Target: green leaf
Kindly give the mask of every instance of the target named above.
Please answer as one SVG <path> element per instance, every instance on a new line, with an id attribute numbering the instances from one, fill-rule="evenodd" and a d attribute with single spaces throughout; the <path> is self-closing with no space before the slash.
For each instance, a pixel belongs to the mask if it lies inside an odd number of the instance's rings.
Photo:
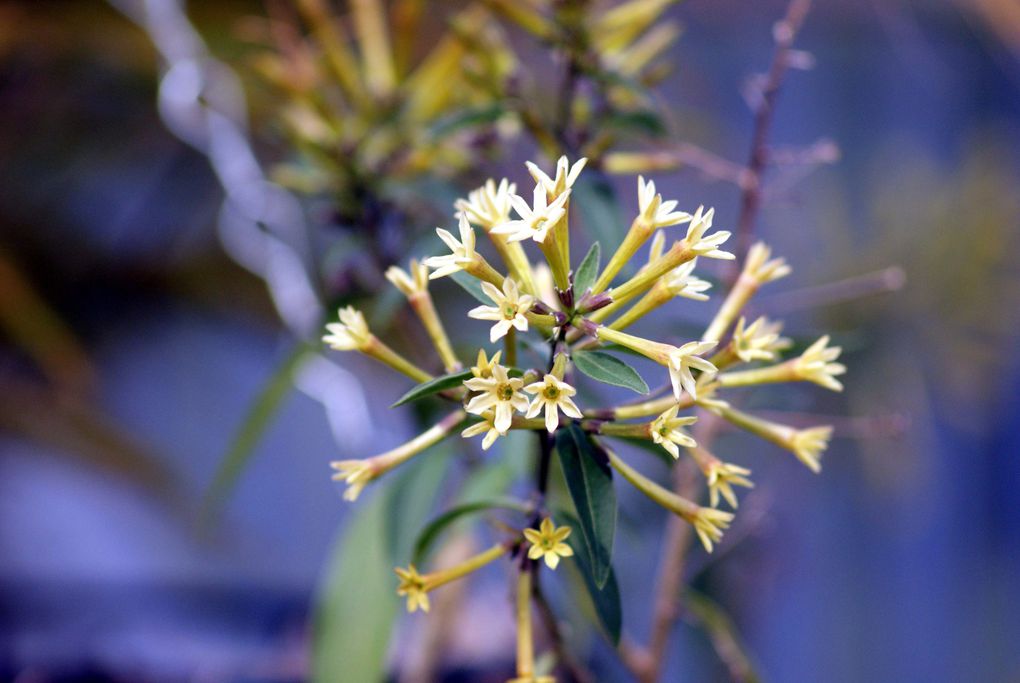
<path id="1" fill-rule="evenodd" d="M 504 113 L 504 109 L 497 105 L 487 107 L 463 109 L 441 119 L 431 126 L 431 132 L 434 137 L 440 137 L 451 134 L 465 128 L 482 126 L 496 122 Z"/>
<path id="2" fill-rule="evenodd" d="M 733 622 L 721 605 L 701 593 L 688 589 L 685 600 L 686 610 L 704 629 L 708 635 L 714 648 L 729 671 L 732 680 L 747 683 L 759 683 L 761 679 L 749 657 Z"/>
<path id="3" fill-rule="evenodd" d="M 371 497 L 356 504 L 355 512 L 340 540 L 334 547 L 323 584 L 314 608 L 313 627 L 312 678 L 315 683 L 332 683 L 336 681 L 385 681 L 386 656 L 395 619 L 402 608 L 402 601 L 396 594 L 397 580 L 392 567 L 407 563 L 417 523 L 428 515 L 434 505 L 438 489 L 448 469 L 452 451 L 437 445 L 438 452 L 419 457 L 404 467 L 396 478 L 372 486 L 377 489 Z"/>
<path id="4" fill-rule="evenodd" d="M 589 171 L 579 177 L 572 190 L 571 205 L 579 207 L 583 224 L 592 238 L 608 245 L 620 243 L 623 237 L 624 228 L 617 201 L 612 186 L 604 174 L 597 171 Z"/>
<path id="5" fill-rule="evenodd" d="M 358 509 L 339 542 L 334 547 L 323 592 L 315 609 L 313 631 L 312 680 L 318 683 L 329 683 L 340 680 L 385 681 L 386 653 L 389 645 L 390 635 L 400 604 L 395 593 L 393 567 L 386 543 L 382 542 L 387 533 L 387 519 L 391 497 L 389 490 L 380 490 Z"/>
<path id="6" fill-rule="evenodd" d="M 579 371 L 595 380 L 612 385 L 627 388 L 641 394 L 649 393 L 649 388 L 641 376 L 632 367 L 615 357 L 603 351 L 592 351 L 578 350 L 573 353 L 572 360 Z"/>
<path id="7" fill-rule="evenodd" d="M 399 399 L 390 406 L 392 408 L 453 388 L 459 387 L 465 381 L 473 376 L 470 370 L 462 372 L 441 376 L 415 386 L 406 393 Z"/>
<path id="8" fill-rule="evenodd" d="M 493 305 L 494 303 L 490 298 L 486 296 L 482 288 L 480 280 L 462 271 L 458 271 L 448 276 L 455 282 L 477 300 L 486 305 Z"/>
<path id="9" fill-rule="evenodd" d="M 604 125 L 626 132 L 631 132 L 655 138 L 664 137 L 668 131 L 664 121 L 655 111 L 646 109 L 637 109 L 630 111 L 620 111 L 614 112 L 605 118 Z"/>
<path id="10" fill-rule="evenodd" d="M 614 570 L 610 567 L 608 578 L 601 588 L 597 585 L 590 563 L 590 552 L 582 534 L 571 534 L 565 541 L 574 551 L 577 569 L 583 578 L 585 586 L 590 596 L 598 619 L 606 635 L 614 646 L 618 645 L 622 628 L 622 607 L 619 589 Z M 568 524 L 575 528 L 580 526 L 578 520 L 566 511 L 557 511 L 558 521 Z"/>
<path id="11" fill-rule="evenodd" d="M 496 509 L 505 510 L 512 510 L 526 513 L 530 509 L 524 502 L 507 498 L 487 501 L 480 501 L 460 504 L 452 507 L 428 523 L 421 531 L 414 545 L 414 549 L 412 554 L 413 562 L 420 565 L 426 558 L 428 552 L 439 535 L 450 525 L 467 515 Z"/>
<path id="12" fill-rule="evenodd" d="M 224 504 L 263 436 L 292 387 L 294 375 L 304 361 L 311 357 L 315 347 L 300 343 L 282 362 L 250 405 L 226 452 L 222 457 L 212 483 L 206 493 L 201 507 L 200 518 L 204 524 L 211 522 Z"/>
<path id="13" fill-rule="evenodd" d="M 589 289 L 590 289 L 596 280 L 600 269 L 600 243 L 596 240 L 593 244 L 579 266 L 574 279 L 574 286 L 575 298 L 580 298 Z"/>
<path id="14" fill-rule="evenodd" d="M 608 582 L 617 514 L 617 504 L 608 459 L 575 423 L 566 429 L 557 431 L 556 447 L 566 483 L 580 520 L 580 527 L 585 538 L 592 573 L 597 587 L 603 588 Z"/>

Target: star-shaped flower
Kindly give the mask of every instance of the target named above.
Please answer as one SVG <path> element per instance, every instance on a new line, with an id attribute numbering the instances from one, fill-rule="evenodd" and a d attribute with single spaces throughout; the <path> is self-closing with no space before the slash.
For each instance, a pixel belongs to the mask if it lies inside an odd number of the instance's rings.
<path id="1" fill-rule="evenodd" d="M 679 296 L 693 300 L 706 301 L 710 297 L 701 293 L 711 288 L 711 283 L 696 277 L 692 274 L 696 264 L 696 258 L 675 268 L 664 276 L 664 284 L 672 296 Z"/>
<path id="2" fill-rule="evenodd" d="M 429 275 L 429 279 L 436 279 L 464 269 L 464 267 L 472 263 L 476 255 L 475 249 L 476 243 L 474 232 L 465 215 L 461 214 L 459 218 L 459 228 L 460 238 L 459 242 L 448 230 L 440 228 L 436 229 L 437 234 L 450 249 L 452 254 L 442 256 L 425 258 L 424 264 L 436 270 Z"/>
<path id="3" fill-rule="evenodd" d="M 571 535 L 571 528 L 567 526 L 556 527 L 549 517 L 543 519 L 538 530 L 528 528 L 523 531 L 525 537 L 531 545 L 527 556 L 534 561 L 542 557 L 549 568 L 555 570 L 561 557 L 570 557 L 574 554 L 572 548 L 563 541 Z"/>
<path id="4" fill-rule="evenodd" d="M 530 309 L 534 302 L 534 298 L 530 295 L 521 295 L 517 285 L 512 278 L 506 277 L 503 282 L 502 292 L 492 284 L 488 282 L 481 283 L 484 293 L 495 303 L 495 307 L 487 306 L 479 306 L 469 311 L 468 316 L 475 319 L 497 321 L 490 330 L 490 342 L 495 342 L 506 335 L 512 327 L 522 332 L 528 331 L 528 321 L 525 315 Z"/>
<path id="5" fill-rule="evenodd" d="M 352 502 L 356 500 L 365 486 L 373 480 L 374 474 L 368 461 L 355 459 L 331 462 L 329 466 L 338 471 L 331 476 L 334 481 L 344 481 L 347 486 L 343 495 L 344 500 Z"/>
<path id="6" fill-rule="evenodd" d="M 706 231 L 711 228 L 714 215 L 714 208 L 710 208 L 707 212 L 703 211 L 704 207 L 700 205 L 690 222 L 685 239 L 687 245 L 696 255 L 710 258 L 729 259 L 736 258 L 733 254 L 717 248 L 728 239 L 731 233 L 727 231 L 719 231 L 705 238 Z"/>
<path id="7" fill-rule="evenodd" d="M 638 177 L 638 193 L 640 217 L 650 229 L 663 228 L 691 221 L 692 217 L 689 213 L 681 211 L 674 211 L 678 202 L 674 200 L 663 201 L 661 195 L 657 193 L 654 181 L 645 182 L 642 176 Z"/>
<path id="8" fill-rule="evenodd" d="M 720 541 L 724 531 L 729 525 L 735 515 L 731 513 L 707 507 L 701 507 L 691 522 L 694 526 L 696 532 L 707 552 L 711 553 L 713 549 L 713 544 Z"/>
<path id="9" fill-rule="evenodd" d="M 535 395 L 526 414 L 530 418 L 536 416 L 544 407 L 546 427 L 549 433 L 553 433 L 559 425 L 558 409 L 569 417 L 580 419 L 583 415 L 571 398 L 576 394 L 576 389 L 559 379 L 554 374 L 546 374 L 542 382 L 535 382 L 523 388 L 525 392 Z"/>
<path id="10" fill-rule="evenodd" d="M 824 426 L 794 431 L 789 441 L 789 447 L 800 461 L 815 473 L 821 472 L 820 457 L 827 447 L 832 434 L 832 428 L 828 426 Z"/>
<path id="11" fill-rule="evenodd" d="M 742 467 L 716 460 L 707 466 L 704 471 L 709 489 L 711 507 L 718 507 L 720 493 L 734 510 L 738 507 L 738 502 L 732 486 L 741 486 L 753 488 L 754 484 L 747 476 L 751 474 L 750 470 Z"/>
<path id="12" fill-rule="evenodd" d="M 694 423 L 698 420 L 693 416 L 676 417 L 680 406 L 674 405 L 649 424 L 649 432 L 654 443 L 661 445 L 675 459 L 679 458 L 679 452 L 678 445 L 691 448 L 697 445 L 693 439 L 680 428 Z"/>
<path id="13" fill-rule="evenodd" d="M 415 259 L 411 259 L 408 272 L 395 265 L 386 270 L 385 277 L 405 295 L 409 297 L 427 290 L 429 278 L 429 267 Z"/>
<path id="14" fill-rule="evenodd" d="M 701 341 L 699 342 L 689 342 L 677 348 L 673 348 L 668 354 L 668 367 L 675 398 L 679 400 L 683 389 L 687 391 L 693 399 L 697 399 L 697 384 L 692 372 L 691 367 L 700 370 L 704 373 L 714 373 L 718 370 L 714 365 L 700 356 L 716 346 L 717 341 Z"/>
<path id="15" fill-rule="evenodd" d="M 504 435 L 511 426 L 513 413 L 526 411 L 530 401 L 521 391 L 523 380 L 519 378 L 510 378 L 503 366 L 496 364 L 492 370 L 492 376 L 488 378 L 472 378 L 463 383 L 469 390 L 481 393 L 470 400 L 466 407 L 467 411 L 480 416 L 490 409 L 494 409 L 495 418 L 493 424 L 499 434 Z"/>
<path id="16" fill-rule="evenodd" d="M 772 249 L 760 242 L 755 244 L 750 248 L 744 265 L 743 272 L 757 281 L 761 285 L 781 278 L 793 271 L 782 258 L 770 259 Z"/>
<path id="17" fill-rule="evenodd" d="M 508 221 L 492 229 L 492 233 L 506 235 L 509 241 L 519 241 L 530 238 L 539 243 L 544 242 L 549 231 L 558 223 L 565 213 L 565 203 L 570 194 L 570 190 L 565 190 L 551 203 L 547 203 L 547 196 L 545 187 L 540 182 L 535 189 L 533 199 L 533 205 L 529 206 L 525 200 L 518 195 L 512 195 L 511 200 L 512 204 L 520 219 Z"/>
<path id="18" fill-rule="evenodd" d="M 827 347 L 831 337 L 827 335 L 819 339 L 802 353 L 800 357 L 793 361 L 793 367 L 799 378 L 812 382 L 834 391 L 842 391 L 843 385 L 834 377 L 846 373 L 846 368 L 843 364 L 834 362 L 841 355 L 841 347 Z"/>
<path id="19" fill-rule="evenodd" d="M 488 450 L 491 446 L 501 434 L 496 428 L 494 424 L 495 414 L 494 410 L 488 410 L 481 414 L 482 421 L 468 427 L 461 432 L 461 436 L 465 438 L 470 438 L 478 435 L 485 434 L 482 443 L 483 450 Z"/>
<path id="20" fill-rule="evenodd" d="M 394 570 L 400 580 L 397 591 L 398 595 L 407 597 L 407 610 L 412 613 L 420 608 L 425 612 L 429 611 L 430 605 L 425 578 L 419 574 L 415 566 L 411 563 L 407 569 L 398 567 Z"/>
<path id="21" fill-rule="evenodd" d="M 498 364 L 501 355 L 501 351 L 497 351 L 491 358 L 488 359 L 484 349 L 479 349 L 477 358 L 476 365 L 471 367 L 470 369 L 474 377 L 479 378 L 486 378 L 491 377 L 493 368 Z"/>
<path id="22" fill-rule="evenodd" d="M 371 336 L 366 322 L 362 313 L 351 306 L 339 309 L 339 322 L 326 324 L 328 334 L 323 337 L 323 341 L 334 349 L 347 351 L 361 348 L 368 342 Z"/>
<path id="23" fill-rule="evenodd" d="M 485 185 L 470 192 L 467 199 L 458 199 L 455 203 L 456 210 L 466 216 L 468 221 L 488 231 L 494 227 L 510 220 L 511 204 L 511 196 L 516 193 L 516 185 L 503 178 L 497 186 L 494 180 L 488 179 Z"/>
<path id="24" fill-rule="evenodd" d="M 790 340 L 781 336 L 782 322 L 770 322 L 763 316 L 758 318 L 750 326 L 745 326 L 745 317 L 740 317 L 734 330 L 732 340 L 734 354 L 742 361 L 747 363 L 755 361 L 775 361 L 779 351 L 790 346 Z"/>
<path id="25" fill-rule="evenodd" d="M 587 162 L 586 158 L 579 159 L 571 167 L 565 154 L 558 159 L 555 178 L 551 178 L 535 164 L 531 161 L 526 162 L 526 166 L 536 183 L 544 188 L 549 196 L 556 197 L 565 191 L 570 190 Z"/>

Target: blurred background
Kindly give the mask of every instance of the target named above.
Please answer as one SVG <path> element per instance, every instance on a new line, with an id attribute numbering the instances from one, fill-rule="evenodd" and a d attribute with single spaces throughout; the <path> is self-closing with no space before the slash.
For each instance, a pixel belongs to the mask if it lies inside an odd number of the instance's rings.
<path id="1" fill-rule="evenodd" d="M 328 203 L 294 198 L 259 174 L 289 154 L 285 137 L 273 132 L 273 95 L 253 78 L 248 39 L 268 6 L 256 0 L 190 2 L 188 32 L 172 2 L 93 1 L 7 0 L 0 4 L 0 638 L 0 681 L 297 681 L 309 678 L 313 616 L 331 601 L 330 576 L 352 560 L 337 543 L 354 509 L 329 478 L 329 460 L 370 455 L 402 442 L 417 430 L 413 410 L 387 410 L 407 385 L 352 354 L 320 356 L 301 344 L 321 323 L 314 299 L 336 304 L 340 291 L 375 302 L 374 315 L 400 333 L 400 302 L 370 275 L 339 264 L 365 258 L 385 266 L 436 225 L 452 226 L 452 199 L 494 174 L 524 183 L 523 158 L 542 158 L 527 138 L 488 150 L 435 187 L 417 179 L 401 189 L 413 199 L 428 195 L 413 235 L 381 221 L 373 252 L 356 241 Z M 838 432 L 820 477 L 760 443 L 733 440 L 734 460 L 754 466 L 758 486 L 740 510 L 755 522 L 721 558 L 691 560 L 690 579 L 724 608 L 756 672 L 766 681 L 1020 681 L 1020 245 L 1020 5 L 1014 0 L 853 1 L 816 3 L 797 41 L 804 63 L 784 81 L 770 136 L 780 150 L 820 143 L 825 163 L 785 167 L 771 174 L 757 231 L 794 265 L 794 274 L 761 296 L 761 311 L 788 319 L 788 331 L 806 335 L 829 329 L 847 353 L 846 392 L 838 396 L 796 395 L 784 407 L 805 417 L 832 416 Z M 747 159 L 752 121 L 744 87 L 772 59 L 772 25 L 787 3 L 689 0 L 668 10 L 683 32 L 666 59 L 674 68 L 654 94 L 682 138 L 738 163 Z M 459 621 L 444 624 L 446 654 L 425 670 L 413 636 L 431 625 L 419 615 L 401 620 L 387 656 L 394 681 L 428 669 L 435 680 L 504 680 L 512 671 L 513 633 L 499 574 L 480 583 Z M 624 629 L 644 639 L 661 518 L 627 493 L 616 560 L 624 602 Z M 666 198 L 716 207 L 716 227 L 730 228 L 739 213 L 739 189 L 694 168 L 652 174 Z M 704 632 L 683 620 L 673 639 L 665 680 L 730 680 Z M 232 70 L 208 94 L 230 115 L 198 125 L 186 106 L 197 66 Z M 605 643 L 596 637 L 578 646 L 599 680 L 629 680 Z M 611 179 L 628 218 L 636 206 L 631 176 Z M 687 302 L 675 311 L 676 324 L 703 320 L 707 311 Z M 399 606 L 388 574 L 375 604 L 383 612 Z M 523 63 L 539 48 L 507 31 Z M 333 619 L 360 623 L 365 610 L 335 613 Z M 463 293 L 436 289 L 460 307 Z"/>

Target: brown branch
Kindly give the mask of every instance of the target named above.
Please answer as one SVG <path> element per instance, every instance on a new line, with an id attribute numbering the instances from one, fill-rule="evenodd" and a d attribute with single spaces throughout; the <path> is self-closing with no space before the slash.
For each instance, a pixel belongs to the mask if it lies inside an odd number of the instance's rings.
<path id="1" fill-rule="evenodd" d="M 538 578 L 539 572 L 535 571 L 532 596 L 556 659 L 564 671 L 567 681 L 573 683 L 590 683 L 595 680 L 593 674 L 586 669 L 572 657 L 567 649 L 555 615 L 540 587 Z"/>
<path id="2" fill-rule="evenodd" d="M 891 266 L 878 271 L 859 275 L 833 282 L 777 294 L 761 299 L 760 307 L 772 313 L 793 311 L 814 308 L 856 300 L 875 294 L 897 291 L 905 285 L 907 277 L 903 268 L 899 266 Z"/>
<path id="3" fill-rule="evenodd" d="M 775 24 L 773 31 L 776 47 L 772 62 L 760 92 L 760 97 L 756 98 L 750 157 L 746 168 L 747 176 L 742 194 L 740 211 L 736 229 L 736 263 L 741 263 L 750 246 L 755 223 L 762 201 L 762 175 L 769 161 L 768 136 L 773 118 L 776 100 L 784 77 L 791 64 L 791 47 L 811 5 L 811 0 L 791 0 L 784 18 Z M 739 268 L 733 267 L 729 279 L 734 280 L 739 273 Z"/>

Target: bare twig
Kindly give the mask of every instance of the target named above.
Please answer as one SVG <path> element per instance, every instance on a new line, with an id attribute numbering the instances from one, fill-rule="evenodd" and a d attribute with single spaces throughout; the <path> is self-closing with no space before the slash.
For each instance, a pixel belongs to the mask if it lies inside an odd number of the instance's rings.
<path id="1" fill-rule="evenodd" d="M 750 246 L 755 222 L 759 211 L 762 199 L 762 176 L 769 160 L 768 135 L 774 113 L 776 99 L 785 75 L 791 64 L 790 55 L 793 43 L 811 5 L 811 0 L 791 0 L 784 18 L 775 24 L 773 31 L 776 47 L 771 65 L 761 88 L 760 96 L 756 98 L 750 157 L 746 168 L 748 175 L 742 194 L 740 212 L 736 228 L 736 263 L 741 263 Z M 740 270 L 732 270 L 731 279 L 735 279 Z"/>
<path id="2" fill-rule="evenodd" d="M 814 308 L 857 300 L 870 295 L 896 291 L 902 288 L 906 283 L 906 273 L 901 266 L 891 266 L 881 270 L 856 276 L 833 282 L 774 295 L 764 298 L 760 301 L 761 307 L 772 313 L 794 311 Z"/>

